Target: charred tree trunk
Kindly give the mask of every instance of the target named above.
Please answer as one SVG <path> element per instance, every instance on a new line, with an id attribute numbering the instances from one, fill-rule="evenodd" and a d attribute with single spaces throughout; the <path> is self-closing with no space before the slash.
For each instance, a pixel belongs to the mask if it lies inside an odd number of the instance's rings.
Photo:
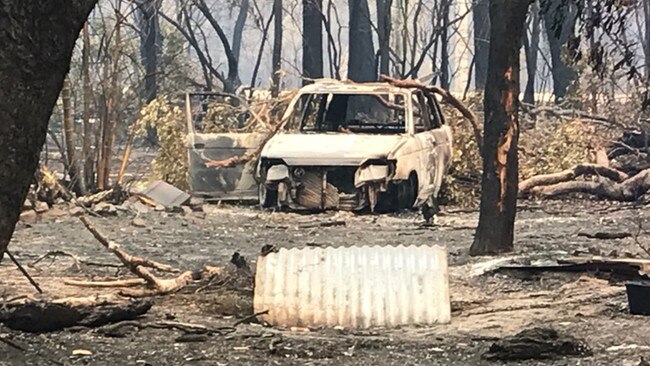
<path id="1" fill-rule="evenodd" d="M 148 103 L 155 99 L 158 93 L 158 83 L 157 78 L 158 58 L 162 43 L 158 13 L 161 2 L 157 0 L 145 0 L 138 3 L 140 30 L 140 46 L 141 62 L 145 72 L 144 81 L 144 88 L 142 92 L 143 99 Z M 150 146 L 156 146 L 158 139 L 157 134 L 154 128 L 147 129 L 147 141 Z"/>
<path id="2" fill-rule="evenodd" d="M 524 102 L 531 104 L 535 104 L 535 82 L 537 71 L 538 54 L 540 37 L 540 25 L 539 6 L 537 2 L 534 2 L 530 11 L 530 26 L 531 34 L 529 39 L 526 29 L 525 31 L 524 44 L 526 57 L 527 77 L 527 82 L 524 94 Z"/>
<path id="3" fill-rule="evenodd" d="M 111 60 L 110 86 L 108 99 L 106 102 L 105 114 L 103 120 L 101 136 L 101 148 L 100 160 L 98 165 L 97 184 L 100 190 L 108 189 L 110 182 L 110 174 L 112 166 L 113 148 L 115 136 L 115 130 L 119 114 L 119 109 L 117 105 L 119 101 L 119 60 L 121 53 L 121 23 L 122 19 L 118 17 L 115 27 L 114 35 L 115 39 Z"/>
<path id="4" fill-rule="evenodd" d="M 489 6 L 489 0 L 474 0 L 473 17 L 474 26 L 475 78 L 476 89 L 484 91 L 487 78 L 487 73 L 489 54 L 490 23 Z"/>
<path id="5" fill-rule="evenodd" d="M 273 6 L 274 10 L 274 41 L 272 55 L 272 65 L 273 69 L 271 93 L 273 97 L 277 97 L 279 94 L 281 78 L 282 56 L 283 28 L 282 22 L 283 18 L 282 0 L 274 0 Z"/>
<path id="6" fill-rule="evenodd" d="M 159 20 L 158 14 L 160 2 L 155 0 L 145 0 L 138 3 L 140 30 L 140 46 L 141 60 L 145 73 L 144 82 L 143 99 L 149 102 L 157 97 L 157 72 L 158 58 L 161 42 L 161 38 Z"/>
<path id="7" fill-rule="evenodd" d="M 348 79 L 358 82 L 367 82 L 376 81 L 377 77 L 375 62 L 375 54 L 373 40 L 371 19 L 367 0 L 349 0 L 349 46 L 348 69 Z"/>
<path id="8" fill-rule="evenodd" d="M 240 58 L 240 54 L 242 42 L 243 33 L 250 7 L 250 0 L 242 0 L 240 7 L 239 13 L 237 18 L 233 32 L 232 49 L 233 54 L 239 63 Z"/>
<path id="9" fill-rule="evenodd" d="M 82 149 L 83 161 L 83 172 L 86 189 L 92 191 L 95 187 L 95 164 L 94 153 L 92 150 L 92 142 L 93 130 L 90 121 L 90 110 L 92 95 L 92 88 L 90 82 L 90 62 L 89 58 L 90 48 L 90 39 L 87 21 L 83 28 L 83 33 L 82 62 L 81 67 L 83 91 L 83 145 Z"/>
<path id="10" fill-rule="evenodd" d="M 323 41 L 322 0 L 302 0 L 303 10 L 303 33 L 302 56 L 303 80 L 303 85 L 309 83 L 309 79 L 323 78 Z"/>
<path id="11" fill-rule="evenodd" d="M 519 56 L 529 0 L 492 0 L 490 6 L 491 29 L 488 74 L 484 99 L 485 121 L 484 129 L 482 190 L 479 221 L 474 241 L 470 249 L 470 255 L 481 255 L 507 252 L 513 250 L 514 228 L 518 183 L 518 160 L 517 149 L 519 134 L 518 106 L 520 64 Z"/>
<path id="12" fill-rule="evenodd" d="M 220 79 L 223 84 L 223 88 L 226 93 L 234 93 L 241 83 L 239 76 L 239 62 L 232 50 L 231 45 L 222 27 L 213 15 L 211 10 L 207 5 L 205 0 L 194 0 L 194 3 L 208 21 L 216 33 L 223 46 L 224 52 L 228 62 L 228 72 L 226 78 L 220 75 Z M 189 26 L 189 22 L 186 22 L 188 26 L 185 38 L 197 45 L 197 43 Z M 174 25 L 174 22 L 169 18 L 165 19 Z M 211 64 L 207 66 L 213 69 Z M 200 47 L 194 47 L 195 49 Z"/>
<path id="13" fill-rule="evenodd" d="M 572 36 L 575 27 L 576 7 L 572 0 L 543 0 L 541 10 L 544 15 L 544 20 L 551 56 L 553 83 L 554 94 L 557 102 L 565 98 L 569 87 L 577 77 L 576 73 L 568 63 L 565 55 L 563 55 L 563 50 Z"/>
<path id="14" fill-rule="evenodd" d="M 441 7 L 442 26 L 441 33 L 441 74 L 440 85 L 445 89 L 450 90 L 450 73 L 449 50 L 449 21 L 451 0 L 443 0 Z"/>
<path id="15" fill-rule="evenodd" d="M 379 51 L 379 71 L 381 75 L 389 75 L 390 71 L 390 42 L 392 19 L 392 4 L 393 0 L 377 0 L 376 4 L 377 8 L 377 15 Z"/>
<path id="16" fill-rule="evenodd" d="M 40 152 L 45 141 L 48 121 L 62 87 L 64 78 L 68 72 L 73 48 L 84 21 L 95 4 L 96 0 L 61 0 L 41 1 L 5 0 L 0 7 L 0 76 L 0 136 L 0 160 L 2 164 L 0 171 L 0 242 L 0 260 L 6 250 L 35 171 L 38 165 Z"/>
<path id="17" fill-rule="evenodd" d="M 643 5 L 643 10 L 645 25 L 645 44 L 642 46 L 645 51 L 645 70 L 646 86 L 650 89 L 650 2 L 644 0 Z"/>
<path id="18" fill-rule="evenodd" d="M 85 195 L 86 191 L 84 179 L 80 173 L 81 171 L 78 156 L 76 152 L 76 136 L 74 124 L 74 114 L 72 108 L 72 92 L 69 77 L 66 76 L 61 94 L 63 109 L 64 136 L 66 151 L 66 156 L 68 172 L 70 179 L 70 185 L 73 191 L 78 195 Z"/>

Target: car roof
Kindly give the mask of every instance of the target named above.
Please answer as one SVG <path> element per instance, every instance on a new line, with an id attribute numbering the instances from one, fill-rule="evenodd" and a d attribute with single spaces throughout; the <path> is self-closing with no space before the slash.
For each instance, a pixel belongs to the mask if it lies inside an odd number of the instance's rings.
<path id="1" fill-rule="evenodd" d="M 412 89 L 396 87 L 386 82 L 380 82 L 358 83 L 348 80 L 320 79 L 316 79 L 314 83 L 304 86 L 300 91 L 301 94 L 314 93 L 361 93 L 365 94 L 378 93 L 384 93 L 388 94 L 399 93 L 410 93 Z"/>

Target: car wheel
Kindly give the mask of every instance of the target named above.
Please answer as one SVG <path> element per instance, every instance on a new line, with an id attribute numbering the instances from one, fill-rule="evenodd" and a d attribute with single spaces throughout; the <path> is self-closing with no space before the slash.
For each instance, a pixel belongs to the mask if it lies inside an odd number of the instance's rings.
<path id="1" fill-rule="evenodd" d="M 408 180 L 403 181 L 398 184 L 397 191 L 397 197 L 398 205 L 400 209 L 412 209 L 418 194 L 418 182 L 417 178 L 415 174 L 411 174 Z"/>
<path id="2" fill-rule="evenodd" d="M 258 185 L 258 198 L 260 207 L 263 209 L 275 208 L 278 204 L 278 192 L 277 187 L 269 187 L 263 182 Z"/>

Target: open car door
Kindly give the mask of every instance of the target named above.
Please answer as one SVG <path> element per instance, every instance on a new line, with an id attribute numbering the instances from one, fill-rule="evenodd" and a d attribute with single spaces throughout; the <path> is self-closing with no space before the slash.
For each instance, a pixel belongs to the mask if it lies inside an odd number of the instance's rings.
<path id="1" fill-rule="evenodd" d="M 218 98 L 224 99 L 224 95 L 217 93 L 188 93 L 185 98 L 188 136 L 187 141 L 190 188 L 192 195 L 217 200 L 258 200 L 258 185 L 255 179 L 255 168 L 256 160 L 230 167 L 206 167 L 206 161 L 219 161 L 242 156 L 248 152 L 256 151 L 263 142 L 265 134 L 256 132 L 244 133 L 231 132 L 223 133 L 215 133 L 205 132 L 205 120 L 210 102 L 218 101 Z"/>

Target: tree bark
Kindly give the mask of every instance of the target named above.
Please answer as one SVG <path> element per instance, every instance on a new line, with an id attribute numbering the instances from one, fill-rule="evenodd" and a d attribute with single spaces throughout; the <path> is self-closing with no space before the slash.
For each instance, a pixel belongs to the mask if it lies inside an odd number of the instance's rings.
<path id="1" fill-rule="evenodd" d="M 392 4 L 393 0 L 376 0 L 377 12 L 377 18 L 379 57 L 379 71 L 381 75 L 390 75 L 390 42 L 392 19 Z"/>
<path id="2" fill-rule="evenodd" d="M 349 41 L 348 64 L 348 79 L 358 82 L 371 82 L 377 80 L 377 75 L 375 63 L 375 54 L 373 40 L 372 27 L 369 9 L 367 0 L 349 0 Z"/>
<path id="3" fill-rule="evenodd" d="M 535 104 L 535 82 L 537 71 L 537 66 L 540 37 L 540 23 L 539 6 L 536 0 L 532 5 L 530 11 L 530 23 L 531 35 L 529 40 L 527 31 L 525 31 L 524 43 L 526 56 L 527 78 L 527 82 L 524 94 L 524 103 Z"/>
<path id="4" fill-rule="evenodd" d="M 567 62 L 562 52 L 567 43 L 573 35 L 575 25 L 576 7 L 572 0 L 542 0 L 542 12 L 544 16 L 545 25 L 551 56 L 553 83 L 554 94 L 557 102 L 565 98 L 569 86 L 573 83 L 577 76 L 577 74 Z"/>
<path id="5" fill-rule="evenodd" d="M 520 66 L 519 56 L 529 0 L 492 0 L 490 6 L 491 29 L 488 74 L 484 98 L 485 124 L 484 130 L 482 190 L 479 221 L 474 241 L 470 249 L 470 255 L 481 255 L 507 252 L 513 250 L 514 228 L 518 183 L 518 160 L 517 149 L 519 134 L 518 103 Z"/>
<path id="6" fill-rule="evenodd" d="M 322 0 L 302 0 L 303 10 L 303 33 L 302 56 L 303 80 L 303 85 L 309 84 L 309 79 L 323 78 L 323 70 L 323 29 Z"/>
<path id="7" fill-rule="evenodd" d="M 40 152 L 45 140 L 49 118 L 61 90 L 64 78 L 68 72 L 74 44 L 85 20 L 97 0 L 61 0 L 39 1 L 5 0 L 0 7 L 0 84 L 0 155 L 2 166 L 0 170 L 0 243 L 0 261 L 6 249 L 13 232 L 34 173 L 38 165 Z"/>
<path id="8" fill-rule="evenodd" d="M 274 10 L 274 41 L 272 55 L 272 80 L 271 95 L 276 98 L 279 94 L 281 78 L 282 56 L 283 28 L 283 15 L 282 0 L 274 0 L 273 6 Z"/>
<path id="9" fill-rule="evenodd" d="M 490 26 L 489 3 L 490 0 L 474 0 L 473 18 L 474 26 L 475 78 L 476 90 L 484 90 L 487 78 L 487 72 L 489 56 L 489 50 Z"/>
<path id="10" fill-rule="evenodd" d="M 67 75 L 64 80 L 63 88 L 61 94 L 63 109 L 64 136 L 68 174 L 70 178 L 70 185 L 73 191 L 78 195 L 85 195 L 86 191 L 83 176 L 82 178 L 78 155 L 76 152 L 76 136 L 74 124 L 74 114 L 72 108 L 72 92 L 69 78 Z"/>

